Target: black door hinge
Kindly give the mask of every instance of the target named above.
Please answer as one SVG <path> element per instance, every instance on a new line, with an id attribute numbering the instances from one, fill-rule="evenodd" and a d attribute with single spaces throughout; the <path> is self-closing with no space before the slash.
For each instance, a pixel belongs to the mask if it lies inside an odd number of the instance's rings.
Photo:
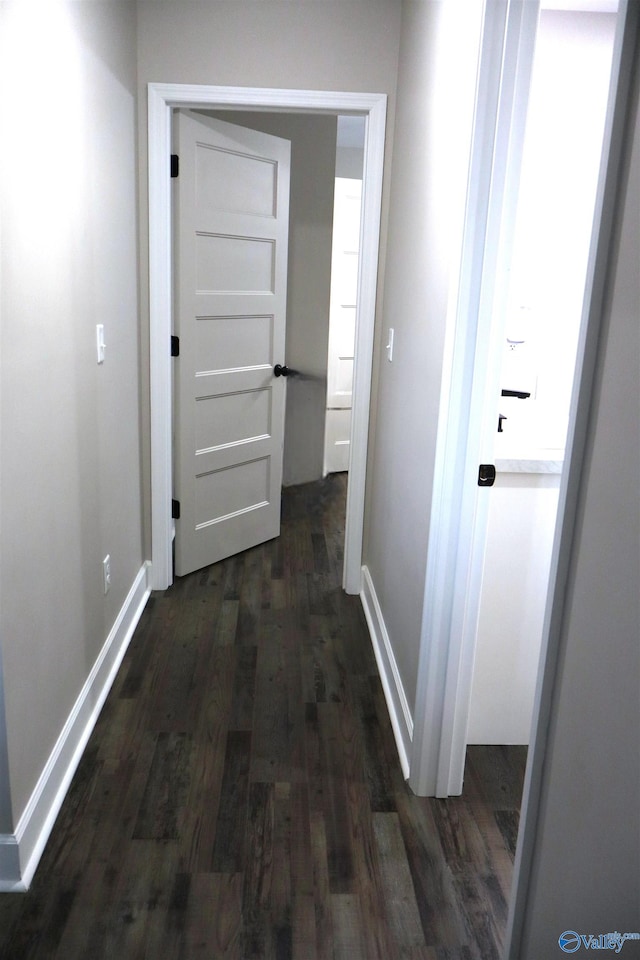
<path id="1" fill-rule="evenodd" d="M 179 175 L 179 156 L 176 154 L 171 154 L 171 178 L 177 178 Z"/>
<path id="2" fill-rule="evenodd" d="M 180 519 L 180 501 L 172 498 L 172 511 L 171 513 L 172 519 Z"/>
<path id="3" fill-rule="evenodd" d="M 178 357 L 180 354 L 180 342 L 178 336 L 172 335 L 171 338 L 171 354 L 170 352 L 171 357 Z"/>

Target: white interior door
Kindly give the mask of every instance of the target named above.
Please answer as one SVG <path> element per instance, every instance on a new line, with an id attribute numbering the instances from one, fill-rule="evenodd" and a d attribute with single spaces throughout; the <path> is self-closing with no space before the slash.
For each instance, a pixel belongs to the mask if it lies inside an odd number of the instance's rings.
<path id="1" fill-rule="evenodd" d="M 335 181 L 331 277 L 329 339 L 327 377 L 327 405 L 325 426 L 324 473 L 348 470 L 353 388 L 355 325 L 357 298 L 362 180 L 337 177 Z"/>
<path id="2" fill-rule="evenodd" d="M 274 364 L 284 363 L 289 199 L 290 145 L 289 141 L 181 110 L 174 116 L 180 176 L 175 181 L 176 298 L 174 328 L 180 340 L 180 355 L 175 361 L 174 477 L 175 495 L 180 504 L 180 518 L 176 521 L 175 574 L 180 576 L 279 535 L 286 379 L 274 376 Z"/>

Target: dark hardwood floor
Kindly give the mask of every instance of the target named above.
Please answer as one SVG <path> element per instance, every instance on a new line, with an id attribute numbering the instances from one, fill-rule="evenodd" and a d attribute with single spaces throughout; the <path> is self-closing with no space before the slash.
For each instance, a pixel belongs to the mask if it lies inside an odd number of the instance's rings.
<path id="1" fill-rule="evenodd" d="M 281 538 L 184 578 L 150 599 L 77 772 L 28 894 L 0 895 L 0 956 L 3 960 L 99 958 L 171 960 L 234 958 L 241 960 L 498 960 L 505 927 L 525 757 L 525 748 L 469 748 L 464 796 L 446 801 L 415 798 L 403 780 L 360 601 L 340 590 L 346 478 L 336 475 L 320 483 L 284 491 Z"/>

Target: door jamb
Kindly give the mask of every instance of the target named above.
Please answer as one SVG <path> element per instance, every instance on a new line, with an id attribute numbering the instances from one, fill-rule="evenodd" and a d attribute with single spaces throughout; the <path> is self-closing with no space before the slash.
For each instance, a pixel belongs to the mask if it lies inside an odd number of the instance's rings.
<path id="1" fill-rule="evenodd" d="M 151 531 L 152 589 L 164 590 L 172 583 L 172 413 L 170 339 L 172 328 L 172 266 L 170 157 L 171 149 L 171 112 L 173 108 L 245 109 L 256 111 L 338 115 L 350 114 L 363 115 L 366 121 L 359 277 L 349 474 L 344 553 L 343 586 L 348 593 L 358 594 L 361 588 L 364 505 L 377 281 L 387 97 L 383 94 L 270 89 L 200 85 L 148 83 L 148 136 L 150 383 L 151 482 Z"/>

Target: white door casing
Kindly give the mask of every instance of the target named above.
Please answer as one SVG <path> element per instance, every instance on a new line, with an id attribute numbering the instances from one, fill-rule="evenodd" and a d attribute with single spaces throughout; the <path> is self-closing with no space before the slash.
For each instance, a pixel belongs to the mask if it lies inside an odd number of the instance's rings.
<path id="1" fill-rule="evenodd" d="M 367 450 L 380 225 L 387 100 L 386 94 L 154 83 L 148 84 L 148 138 L 150 385 L 151 489 L 151 588 L 163 591 L 171 583 L 173 526 L 171 516 L 172 478 L 172 380 L 169 344 L 172 327 L 171 185 L 168 158 L 171 152 L 172 108 L 243 109 L 326 115 L 357 115 L 366 117 L 360 258 L 350 464 L 345 537 L 343 585 L 348 593 L 360 592 Z"/>
<path id="2" fill-rule="evenodd" d="M 176 523 L 175 573 L 183 575 L 279 535 L 286 379 L 273 374 L 275 364 L 284 363 L 289 199 L 290 142 L 273 136 L 180 110 L 174 120 L 181 175 L 174 182 L 175 196 L 176 308 L 174 322 L 181 352 L 175 363 L 175 496 L 180 504 L 180 518 Z"/>

